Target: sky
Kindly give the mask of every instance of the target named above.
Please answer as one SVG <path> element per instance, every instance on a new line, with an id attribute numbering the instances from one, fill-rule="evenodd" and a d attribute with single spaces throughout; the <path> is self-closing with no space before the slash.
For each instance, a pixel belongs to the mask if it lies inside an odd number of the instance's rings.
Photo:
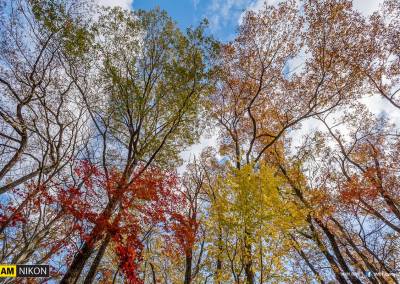
<path id="1" fill-rule="evenodd" d="M 143 9 L 147 10 L 157 7 L 167 11 L 169 15 L 173 18 L 182 29 L 192 26 L 198 25 L 200 21 L 206 18 L 208 18 L 210 31 L 214 36 L 220 40 L 225 41 L 232 39 L 234 36 L 236 27 L 241 14 L 248 8 L 259 1 L 251 0 L 166 0 L 96 0 L 101 4 L 109 6 L 120 6 L 124 8 L 139 9 Z"/>
<path id="2" fill-rule="evenodd" d="M 100 4 L 110 6 L 119 6 L 128 9 L 143 9 L 148 10 L 157 7 L 166 10 L 171 17 L 175 20 L 182 29 L 192 26 L 196 26 L 202 19 L 207 18 L 209 22 L 209 30 L 216 38 L 222 41 L 228 41 L 233 39 L 240 18 L 243 12 L 249 9 L 260 9 L 266 0 L 95 0 Z M 354 0 L 353 2 L 356 9 L 362 13 L 368 15 L 378 8 L 382 0 Z M 268 4 L 276 4 L 280 0 L 268 0 Z"/>

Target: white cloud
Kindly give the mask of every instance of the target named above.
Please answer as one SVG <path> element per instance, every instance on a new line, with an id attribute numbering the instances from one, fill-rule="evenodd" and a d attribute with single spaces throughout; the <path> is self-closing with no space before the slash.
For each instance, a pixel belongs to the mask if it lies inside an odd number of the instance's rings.
<path id="1" fill-rule="evenodd" d="M 379 9 L 379 7 L 383 2 L 383 0 L 354 0 L 353 2 L 353 6 L 354 8 L 365 16 L 369 16 L 370 15 L 375 11 Z"/>
<path id="2" fill-rule="evenodd" d="M 96 3 L 102 6 L 113 7 L 119 6 L 125 9 L 131 9 L 132 7 L 133 0 L 95 0 Z"/>
<path id="3" fill-rule="evenodd" d="M 216 129 L 210 133 L 201 136 L 200 139 L 199 143 L 193 145 L 186 150 L 181 153 L 181 158 L 182 158 L 184 162 L 182 166 L 178 168 L 178 173 L 183 173 L 185 170 L 188 162 L 193 160 L 193 158 L 198 157 L 199 157 L 202 151 L 207 147 L 212 147 L 216 149 L 218 149 L 218 137 Z M 216 157 L 219 158 L 221 157 Z"/>
<path id="4" fill-rule="evenodd" d="M 242 13 L 244 9 L 250 5 L 252 1 L 248 0 L 212 0 L 208 8 L 206 15 L 208 18 L 210 23 L 210 27 L 213 31 L 217 31 L 229 24 L 236 24 L 238 19 Z"/>
<path id="5" fill-rule="evenodd" d="M 380 7 L 378 6 L 382 4 L 384 0 L 353 0 L 353 7 L 364 15 L 366 16 L 370 15 Z M 262 9 L 263 6 L 266 1 L 269 5 L 275 5 L 284 0 L 268 0 L 270 1 L 262 0 L 254 0 L 256 1 L 251 1 L 250 5 L 248 5 L 247 10 L 252 10 L 256 11 Z"/>
<path id="6" fill-rule="evenodd" d="M 247 10 L 251 10 L 256 11 L 261 10 L 264 6 L 265 2 L 266 3 L 269 5 L 276 5 L 281 2 L 283 2 L 283 0 L 268 0 L 270 1 L 262 0 L 254 0 L 256 1 L 252 1 L 252 2 L 247 8 Z"/>
<path id="7" fill-rule="evenodd" d="M 396 126 L 400 126 L 400 114 L 399 110 L 395 107 L 387 100 L 381 96 L 377 94 L 371 96 L 367 96 L 361 99 L 361 103 L 365 104 L 369 111 L 376 115 L 380 115 L 384 114 L 390 121 L 390 122 L 395 124 Z"/>
<path id="8" fill-rule="evenodd" d="M 192 0 L 192 3 L 195 10 L 196 10 L 198 5 L 200 1 L 201 0 Z"/>
<path id="9" fill-rule="evenodd" d="M 228 25 L 234 25 L 239 24 L 244 12 L 247 10 L 261 10 L 265 2 L 271 5 L 275 5 L 284 0 L 218 0 L 212 0 L 207 10 L 206 15 L 210 23 L 210 27 L 214 32 L 222 29 Z"/>

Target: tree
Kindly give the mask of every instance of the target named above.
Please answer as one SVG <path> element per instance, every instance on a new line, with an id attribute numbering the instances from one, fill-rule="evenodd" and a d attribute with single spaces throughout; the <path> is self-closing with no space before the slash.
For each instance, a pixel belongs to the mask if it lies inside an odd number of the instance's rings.
<path id="1" fill-rule="evenodd" d="M 74 97 L 75 91 L 72 80 L 60 80 L 65 73 L 64 66 L 67 53 L 71 57 L 78 56 L 80 51 L 71 49 L 71 42 L 75 42 L 79 39 L 89 38 L 84 31 L 86 23 L 76 11 L 80 8 L 84 13 L 87 9 L 75 1 L 67 1 L 62 3 L 27 1 L 14 1 L 3 5 L 1 13 L 5 16 L 1 19 L 0 28 L 2 36 L 1 55 L 1 67 L 0 87 L 3 94 L 1 110 L 1 152 L 2 160 L 0 172 L 1 183 L 0 195 L 34 178 L 41 180 L 49 179 L 60 171 L 74 155 L 77 147 L 81 142 L 84 111 L 75 111 L 74 106 L 77 102 Z M 77 49 L 86 47 L 75 45 Z"/>
<path id="2" fill-rule="evenodd" d="M 166 14 L 158 10 L 148 12 L 138 11 L 134 13 L 116 9 L 104 11 L 95 27 L 98 41 L 93 50 L 97 56 L 94 62 L 84 68 L 93 68 L 96 75 L 92 82 L 80 77 L 78 72 L 89 72 L 80 70 L 81 66 L 76 66 L 70 74 L 82 96 L 92 121 L 94 129 L 100 139 L 101 153 L 93 152 L 93 146 L 97 149 L 98 141 L 93 140 L 93 145 L 88 145 L 93 158 L 101 163 L 106 176 L 111 167 L 115 166 L 122 172 L 121 185 L 133 183 L 151 165 L 172 166 L 176 164 L 178 150 L 195 141 L 199 133 L 192 127 L 199 121 L 200 103 L 207 90 L 211 70 L 206 64 L 207 48 L 212 48 L 215 43 L 203 35 L 202 27 L 189 31 L 187 35 L 182 34 Z M 80 272 L 94 250 L 91 245 L 85 243 L 81 251 L 77 254 L 62 282 L 68 283 L 79 277 Z M 112 213 L 118 206 L 119 198 L 110 199 L 104 213 L 107 218 L 111 218 Z M 97 234 L 94 244 L 108 238 L 102 234 Z M 96 88 L 92 84 L 98 84 L 98 78 L 102 78 L 99 93 L 93 92 Z M 105 95 L 103 100 L 99 98 L 99 94 Z M 94 231 L 103 229 L 96 227 Z M 141 170 L 135 171 L 140 166 Z"/>
<path id="3" fill-rule="evenodd" d="M 259 282 L 284 279 L 283 260 L 289 245 L 285 241 L 289 232 L 304 224 L 305 213 L 287 194 L 284 184 L 271 167 L 262 164 L 255 172 L 251 165 L 246 165 L 239 170 L 233 169 L 220 183 L 217 190 L 215 201 L 211 203 L 211 215 L 222 227 L 223 235 L 229 236 L 227 240 L 225 252 L 231 260 L 231 268 L 236 277 L 235 282 L 240 282 L 240 269 L 245 269 L 251 260 L 251 266 L 260 273 Z M 238 250 L 230 257 L 232 247 Z"/>

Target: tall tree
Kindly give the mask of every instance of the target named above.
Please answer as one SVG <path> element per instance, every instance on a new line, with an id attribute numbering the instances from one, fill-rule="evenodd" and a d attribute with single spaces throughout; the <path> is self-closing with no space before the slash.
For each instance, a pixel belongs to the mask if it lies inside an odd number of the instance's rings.
<path id="1" fill-rule="evenodd" d="M 203 27 L 190 31 L 186 34 L 181 33 L 174 23 L 165 13 L 158 10 L 147 12 L 142 11 L 130 12 L 115 8 L 102 13 L 94 28 L 96 32 L 96 43 L 93 47 L 94 61 L 86 66 L 94 76 L 91 81 L 86 77 L 80 77 L 82 66 L 76 66 L 70 73 L 85 102 L 85 106 L 90 115 L 96 134 L 88 150 L 91 156 L 88 158 L 101 164 L 107 176 L 112 167 L 117 167 L 122 173 L 120 182 L 122 186 L 131 184 L 151 165 L 171 166 L 176 164 L 179 151 L 196 140 L 199 134 L 195 127 L 199 121 L 202 99 L 209 89 L 210 72 L 212 71 L 206 63 L 208 52 L 213 49 L 214 42 L 203 35 Z M 85 242 L 64 277 L 61 283 L 72 283 L 78 278 L 86 262 L 94 251 L 97 243 L 106 241 L 108 233 L 99 225 L 92 230 L 97 233 L 90 244 Z M 112 218 L 113 212 L 120 207 L 121 198 L 110 198 L 104 212 L 105 218 Z"/>

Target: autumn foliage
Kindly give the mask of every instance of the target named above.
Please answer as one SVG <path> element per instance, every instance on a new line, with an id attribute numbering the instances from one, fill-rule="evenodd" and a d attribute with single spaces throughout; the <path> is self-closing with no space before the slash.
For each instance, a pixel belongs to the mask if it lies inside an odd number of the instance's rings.
<path id="1" fill-rule="evenodd" d="M 383 0 L 375 12 L 367 14 L 350 0 L 288 0 L 252 6 L 241 14 L 236 32 L 230 41 L 218 42 L 204 20 L 196 27 L 183 30 L 166 12 L 159 9 L 126 11 L 120 8 L 103 8 L 85 0 L 0 0 L 0 264 L 50 264 L 50 277 L 26 279 L 30 283 L 131 283 L 135 284 L 176 283 L 192 284 L 199 283 L 294 283 L 387 284 L 398 283 L 400 275 L 400 144 L 399 135 L 400 85 L 400 4 L 398 0 Z M 4 278 L 4 283 L 21 283 L 21 279 Z"/>

